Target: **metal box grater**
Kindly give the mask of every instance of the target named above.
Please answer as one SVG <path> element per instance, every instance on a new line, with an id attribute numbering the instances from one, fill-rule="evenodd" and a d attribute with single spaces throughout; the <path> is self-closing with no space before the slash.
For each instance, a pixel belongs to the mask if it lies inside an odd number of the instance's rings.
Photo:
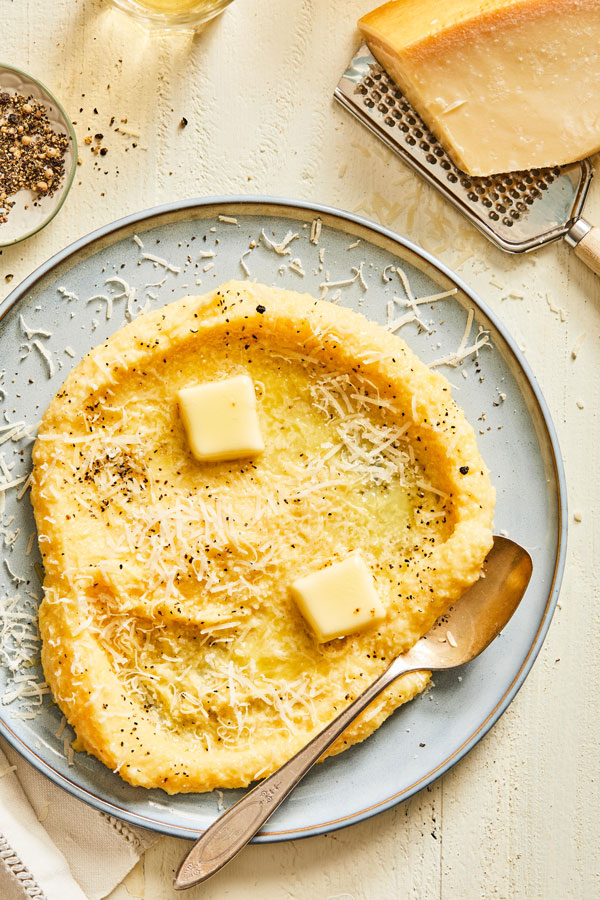
<path id="1" fill-rule="evenodd" d="M 575 247 L 591 230 L 591 226 L 580 217 L 593 173 L 591 162 L 587 160 L 559 167 L 532 170 L 485 177 L 468 176 L 457 168 L 446 152 L 365 45 L 360 48 L 343 75 L 334 92 L 335 98 L 421 176 L 439 191 L 487 237 L 502 250 L 514 253 L 529 251 L 562 237 Z"/>

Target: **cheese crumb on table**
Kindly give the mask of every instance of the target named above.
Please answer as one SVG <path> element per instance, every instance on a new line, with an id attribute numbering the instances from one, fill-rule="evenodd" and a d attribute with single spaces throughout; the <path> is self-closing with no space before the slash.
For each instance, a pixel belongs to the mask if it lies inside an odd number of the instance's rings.
<path id="1" fill-rule="evenodd" d="M 385 620 L 385 610 L 376 592 L 372 574 L 358 552 L 341 561 L 297 580 L 291 584 L 292 594 L 301 612 L 313 630 L 319 642 L 326 642 L 359 631 Z"/>
<path id="2" fill-rule="evenodd" d="M 229 460 L 251 455 L 265 450 L 259 423 L 253 382 L 248 375 L 240 375 L 228 379 L 191 386 L 178 391 L 179 407 L 191 450 L 195 458 L 201 461 Z"/>

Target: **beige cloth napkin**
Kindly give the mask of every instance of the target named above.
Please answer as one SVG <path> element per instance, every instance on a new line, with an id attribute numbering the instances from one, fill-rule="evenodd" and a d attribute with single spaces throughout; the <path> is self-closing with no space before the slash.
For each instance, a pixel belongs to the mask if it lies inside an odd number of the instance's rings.
<path id="1" fill-rule="evenodd" d="M 144 852 L 158 838 L 154 834 L 128 825 L 113 817 L 93 809 L 56 786 L 24 760 L 4 740 L 0 739 L 0 900 L 102 900 L 118 885 Z"/>

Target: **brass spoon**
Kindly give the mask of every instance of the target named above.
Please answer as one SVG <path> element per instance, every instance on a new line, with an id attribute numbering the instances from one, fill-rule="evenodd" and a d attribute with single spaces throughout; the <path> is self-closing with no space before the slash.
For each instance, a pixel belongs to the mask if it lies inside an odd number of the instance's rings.
<path id="1" fill-rule="evenodd" d="M 526 590 L 532 571 L 532 561 L 526 550 L 506 538 L 495 536 L 494 543 L 485 563 L 484 574 L 444 616 L 442 631 L 437 624 L 406 653 L 396 658 L 381 676 L 291 759 L 260 783 L 223 814 L 203 833 L 183 859 L 174 880 L 175 890 L 182 890 L 206 881 L 237 855 L 260 829 L 297 784 L 348 726 L 385 688 L 402 675 L 416 671 L 453 669 L 470 661 L 480 654 L 508 623 Z M 454 642 L 438 639 L 450 631 Z"/>

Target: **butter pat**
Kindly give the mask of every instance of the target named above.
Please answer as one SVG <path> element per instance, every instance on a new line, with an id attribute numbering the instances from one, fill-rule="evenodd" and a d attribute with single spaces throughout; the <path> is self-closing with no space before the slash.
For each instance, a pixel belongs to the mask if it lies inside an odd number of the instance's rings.
<path id="1" fill-rule="evenodd" d="M 319 642 L 324 642 L 363 630 L 384 620 L 385 610 L 376 593 L 372 574 L 358 553 L 341 561 L 297 580 L 291 586 L 292 594 L 301 612 L 313 630 Z"/>
<path id="2" fill-rule="evenodd" d="M 252 455 L 265 449 L 257 414 L 255 393 L 252 379 L 244 374 L 220 381 L 203 383 L 181 389 L 178 393 L 179 407 L 192 453 L 200 461 L 228 460 Z"/>
<path id="3" fill-rule="evenodd" d="M 480 176 L 569 163 L 597 152 L 600 145 L 600 4 L 595 0 L 406 0 L 394 0 L 363 16 L 358 25 L 371 51 L 394 80 L 460 169 L 470 174 Z"/>

